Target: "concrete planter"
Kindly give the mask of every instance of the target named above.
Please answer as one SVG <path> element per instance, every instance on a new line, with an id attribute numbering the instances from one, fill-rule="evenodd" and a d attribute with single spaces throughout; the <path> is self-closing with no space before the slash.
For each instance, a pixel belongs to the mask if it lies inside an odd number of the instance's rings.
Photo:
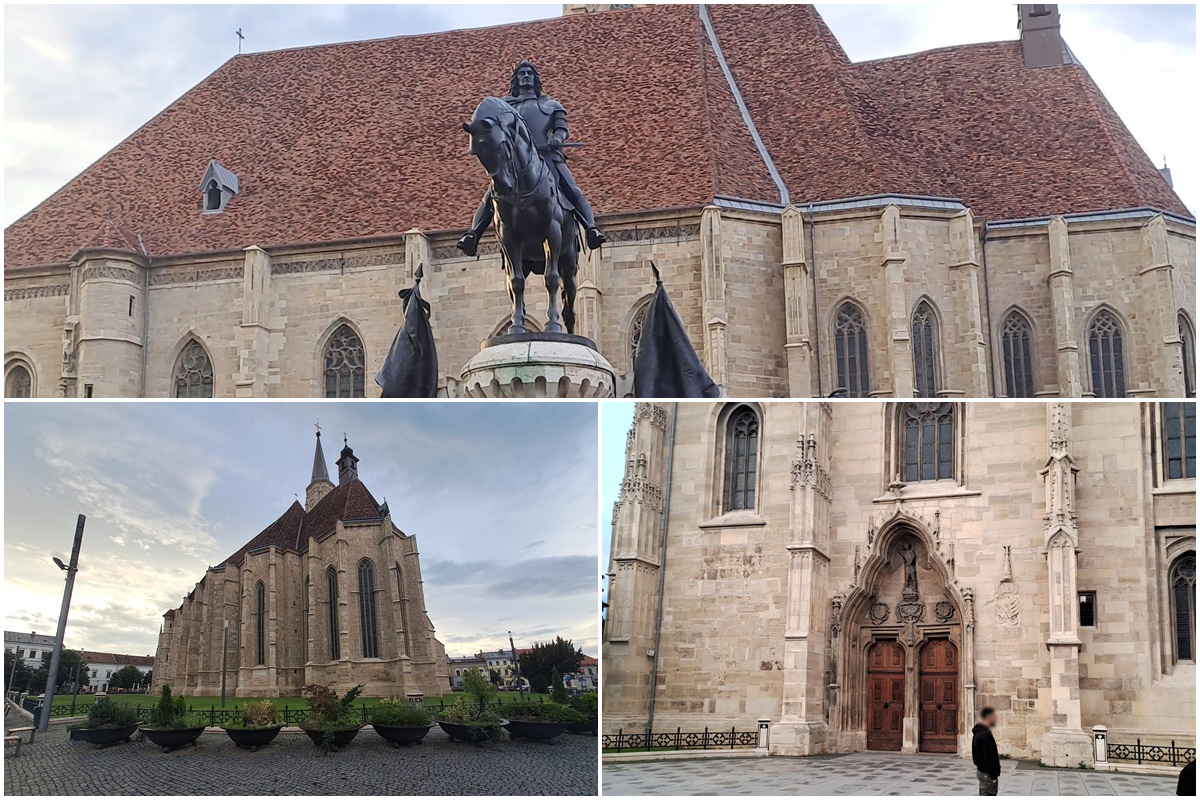
<path id="1" fill-rule="evenodd" d="M 458 723 L 441 720 L 435 720 L 437 723 L 452 741 L 459 741 L 476 744 L 481 747 L 486 739 L 478 739 L 477 733 L 469 724 Z M 501 720 L 496 723 L 496 727 L 503 727 L 507 724 L 508 720 Z"/>
<path id="2" fill-rule="evenodd" d="M 152 743 L 162 748 L 164 752 L 189 745 L 196 746 L 198 739 L 206 728 L 202 726 L 194 728 L 174 729 L 164 729 L 142 728 L 143 732 Z"/>
<path id="3" fill-rule="evenodd" d="M 269 744 L 279 733 L 283 725 L 266 728 L 235 728 L 222 726 L 226 733 L 236 746 L 249 748 L 251 752 L 256 752 L 258 748 Z"/>
<path id="4" fill-rule="evenodd" d="M 591 717 L 583 722 L 576 722 L 568 723 L 567 731 L 572 733 L 591 734 L 596 734 L 598 727 L 598 717 Z"/>
<path id="5" fill-rule="evenodd" d="M 504 726 L 513 739 L 522 739 L 539 740 L 548 742 L 565 732 L 572 723 L 567 722 L 531 721 L 511 720 Z"/>
<path id="6" fill-rule="evenodd" d="M 334 748 L 339 749 L 346 746 L 352 742 L 360 730 L 362 726 L 357 726 L 350 728 L 336 729 L 334 732 Z M 301 727 L 315 745 L 321 746 L 325 735 L 325 729 L 315 728 L 310 728 L 302 724 Z"/>
<path id="7" fill-rule="evenodd" d="M 414 725 L 386 725 L 371 723 L 376 733 L 397 748 L 404 744 L 421 744 L 433 724 L 424 726 Z"/>
<path id="8" fill-rule="evenodd" d="M 112 728 L 78 729 L 70 731 L 70 739 L 82 741 L 103 747 L 122 742 L 128 742 L 139 727 L 140 723 L 136 723 L 132 725 Z"/>

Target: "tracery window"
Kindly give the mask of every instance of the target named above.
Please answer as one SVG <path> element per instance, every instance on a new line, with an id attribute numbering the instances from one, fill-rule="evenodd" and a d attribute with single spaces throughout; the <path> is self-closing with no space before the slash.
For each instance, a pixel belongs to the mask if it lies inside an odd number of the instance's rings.
<path id="1" fill-rule="evenodd" d="M 938 388 L 937 373 L 937 344 L 938 338 L 936 318 L 930 304 L 926 301 L 921 301 L 915 309 L 912 319 L 911 328 L 913 348 L 914 396 L 930 398 L 936 397 Z"/>
<path id="2" fill-rule="evenodd" d="M 1194 402 L 1168 402 L 1162 404 L 1164 471 L 1167 479 L 1176 480 L 1196 477 L 1196 406 Z"/>
<path id="3" fill-rule="evenodd" d="M 1176 560 L 1171 570 L 1170 579 L 1173 619 L 1177 661 L 1195 661 L 1194 645 L 1195 633 L 1195 578 L 1196 566 L 1194 553 L 1188 553 Z"/>
<path id="4" fill-rule="evenodd" d="M 265 665 L 266 645 L 266 599 L 264 582 L 260 581 L 256 585 L 256 636 L 257 652 L 256 665 Z"/>
<path id="5" fill-rule="evenodd" d="M 1101 310 L 1093 320 L 1089 328 L 1088 334 L 1092 389 L 1095 396 L 1105 398 L 1117 398 L 1126 396 L 1123 342 L 1123 333 L 1120 323 L 1114 315 L 1107 310 Z"/>
<path id="6" fill-rule="evenodd" d="M 176 362 L 174 372 L 174 397 L 179 398 L 210 398 L 214 397 L 213 368 L 208 353 L 200 342 L 193 339 L 182 350 Z"/>
<path id="7" fill-rule="evenodd" d="M 727 422 L 725 457 L 725 495 L 724 512 L 756 509 L 756 490 L 759 432 L 759 420 L 754 410 L 748 407 L 741 407 L 734 412 Z"/>
<path id="8" fill-rule="evenodd" d="M 649 307 L 649 303 L 645 303 L 635 312 L 631 321 L 628 338 L 629 346 L 629 357 L 631 366 L 635 363 L 647 312 Z"/>
<path id="9" fill-rule="evenodd" d="M 5 398 L 30 398 L 32 394 L 32 375 L 28 367 L 20 363 L 16 363 L 10 367 L 5 378 Z"/>
<path id="10" fill-rule="evenodd" d="M 1001 339 L 1006 397 L 1031 398 L 1035 396 L 1035 385 L 1033 369 L 1031 327 L 1026 317 L 1015 309 L 1007 316 L 1001 331 Z"/>
<path id="11" fill-rule="evenodd" d="M 861 310 L 852 302 L 844 302 L 834 317 L 834 336 L 837 389 L 845 391 L 845 396 L 859 398 L 867 397 L 870 390 L 868 363 L 868 338 L 866 324 Z"/>
<path id="12" fill-rule="evenodd" d="M 367 658 L 378 658 L 378 634 L 376 610 L 375 587 L 373 565 L 368 559 L 363 559 L 358 566 L 359 598 L 359 605 L 362 636 L 362 657 Z"/>
<path id="13" fill-rule="evenodd" d="M 338 602 L 339 604 L 338 579 L 336 571 L 333 567 L 329 567 L 326 572 L 327 584 L 327 591 L 329 600 L 328 617 L 330 649 L 329 649 L 331 661 L 340 659 L 340 631 Z"/>
<path id="14" fill-rule="evenodd" d="M 408 603 L 407 594 L 404 588 L 403 574 L 399 563 L 396 563 L 397 595 L 400 603 L 401 623 L 403 627 L 403 646 L 405 654 L 411 656 L 412 654 L 411 646 L 412 636 L 409 626 Z"/>
<path id="15" fill-rule="evenodd" d="M 349 325 L 343 324 L 335 330 L 329 339 L 324 353 L 325 398 L 365 398 L 365 351 L 360 337 Z"/>
<path id="16" fill-rule="evenodd" d="M 1185 394 L 1189 397 L 1195 397 L 1196 393 L 1195 378 L 1195 341 L 1194 332 L 1190 322 L 1184 314 L 1178 316 L 1179 334 L 1182 343 L 1183 371 Z"/>
<path id="17" fill-rule="evenodd" d="M 903 480 L 907 483 L 953 479 L 954 473 L 955 413 L 952 403 L 905 403 L 901 413 Z"/>

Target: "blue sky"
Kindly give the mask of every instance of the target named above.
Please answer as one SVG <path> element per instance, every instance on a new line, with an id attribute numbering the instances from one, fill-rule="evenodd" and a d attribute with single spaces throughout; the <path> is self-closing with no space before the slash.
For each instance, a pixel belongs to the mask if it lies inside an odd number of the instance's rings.
<path id="1" fill-rule="evenodd" d="M 518 644 L 562 635 L 594 654 L 597 637 L 597 407 L 584 403 L 523 404 L 458 402 L 450 403 L 5 403 L 4 569 L 5 629 L 54 634 L 63 581 L 50 556 L 68 559 L 77 513 L 89 516 L 68 629 L 67 646 L 152 655 L 162 613 L 178 605 L 209 565 L 219 563 L 273 521 L 298 497 L 302 501 L 311 476 L 315 421 L 319 418 L 331 476 L 345 432 L 358 458 L 361 479 L 379 501 L 387 500 L 396 525 L 418 538 L 427 608 L 447 651 L 456 656 L 503 645 L 511 629 Z"/>
<path id="2" fill-rule="evenodd" d="M 6 5 L 4 11 L 4 223 L 9 225 L 237 53 L 236 29 L 243 29 L 246 52 L 489 25 L 559 15 L 561 4 L 510 5 L 408 4 L 368 5 Z M 1157 166 L 1167 157 L 1180 197 L 1194 211 L 1200 201 L 1200 163 L 1194 145 L 1195 109 L 1184 101 L 1196 73 L 1195 5 L 1061 5 L 1064 37 Z M 890 5 L 818 4 L 818 8 L 852 60 L 866 60 L 962 43 L 1016 38 L 1016 6 L 999 3 L 962 3 L 954 5 Z M 498 65 L 497 86 L 503 85 L 509 65 Z"/>

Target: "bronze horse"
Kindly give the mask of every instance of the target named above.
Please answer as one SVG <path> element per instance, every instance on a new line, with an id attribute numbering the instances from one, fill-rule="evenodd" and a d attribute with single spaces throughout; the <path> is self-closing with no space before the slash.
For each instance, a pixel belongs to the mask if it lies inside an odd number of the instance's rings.
<path id="1" fill-rule="evenodd" d="M 500 98 L 488 97 L 483 100 L 463 128 L 470 136 L 470 153 L 479 159 L 492 181 L 494 221 L 502 253 L 509 295 L 513 308 L 509 334 L 526 334 L 524 290 L 528 274 L 543 274 L 549 298 L 549 310 L 545 333 L 556 333 L 574 333 L 577 266 L 581 243 L 579 229 L 570 204 L 561 194 L 554 171 L 538 149 L 527 125 L 514 107 Z"/>

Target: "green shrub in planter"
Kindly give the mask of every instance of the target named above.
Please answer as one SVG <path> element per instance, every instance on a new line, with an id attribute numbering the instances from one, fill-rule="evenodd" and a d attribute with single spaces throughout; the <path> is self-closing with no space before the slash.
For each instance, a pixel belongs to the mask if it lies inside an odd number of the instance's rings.
<path id="1" fill-rule="evenodd" d="M 572 708 L 590 718 L 598 716 L 598 694 L 594 692 L 587 692 L 579 695 L 571 699 L 569 704 Z"/>
<path id="2" fill-rule="evenodd" d="M 432 714 L 424 708 L 409 703 L 406 698 L 385 698 L 380 701 L 378 705 L 370 710 L 368 719 L 371 724 L 394 726 L 429 726 L 432 722 Z"/>
<path id="3" fill-rule="evenodd" d="M 89 730 L 105 728 L 120 728 L 138 724 L 137 716 L 133 709 L 120 706 L 106 698 L 100 698 L 91 706 L 86 720 L 69 727 L 69 730 Z"/>
<path id="4" fill-rule="evenodd" d="M 568 706 L 552 702 L 537 703 L 533 702 L 520 702 L 505 705 L 503 709 L 506 719 L 533 722 L 582 722 L 587 719 L 582 713 Z"/>
<path id="5" fill-rule="evenodd" d="M 274 728 L 283 724 L 282 714 L 269 700 L 260 700 L 258 701 L 248 701 L 243 705 L 241 719 L 228 723 L 224 727 L 244 730 Z"/>
<path id="6" fill-rule="evenodd" d="M 302 693 L 308 698 L 310 706 L 310 717 L 299 726 L 308 733 L 311 739 L 327 753 L 336 750 L 340 741 L 342 746 L 349 743 L 357 732 L 362 727 L 361 718 L 351 707 L 353 702 L 361 693 L 363 684 L 356 686 L 340 697 L 328 686 L 316 684 L 309 684 L 302 689 Z"/>
<path id="7" fill-rule="evenodd" d="M 142 727 L 155 730 L 176 730 L 202 728 L 207 726 L 209 719 L 203 715 L 189 714 L 184 697 L 180 696 L 172 697 L 170 685 L 164 685 L 160 697 L 159 703 L 151 710 L 149 722 Z"/>

